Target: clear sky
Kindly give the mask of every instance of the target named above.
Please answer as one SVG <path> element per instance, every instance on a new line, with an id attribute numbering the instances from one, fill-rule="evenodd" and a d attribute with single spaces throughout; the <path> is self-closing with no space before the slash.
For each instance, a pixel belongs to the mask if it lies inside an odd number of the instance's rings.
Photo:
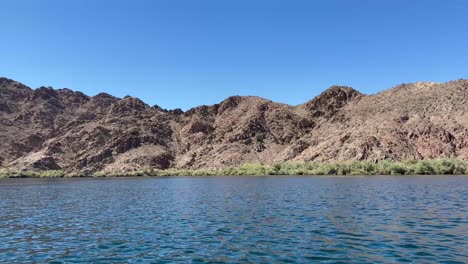
<path id="1" fill-rule="evenodd" d="M 131 95 L 140 98 L 149 104 L 171 109 L 179 107 L 184 109 L 203 104 L 214 104 L 231 95 L 258 95 L 275 101 L 293 104 L 303 103 L 334 84 L 349 85 L 365 93 L 374 93 L 404 82 L 425 81 L 445 81 L 468 77 L 468 0 L 282 0 L 126 0 L 1 0 L 0 5 L 0 76 L 11 78 L 35 88 L 43 85 L 78 90 L 90 95 L 105 92 L 121 97 Z"/>

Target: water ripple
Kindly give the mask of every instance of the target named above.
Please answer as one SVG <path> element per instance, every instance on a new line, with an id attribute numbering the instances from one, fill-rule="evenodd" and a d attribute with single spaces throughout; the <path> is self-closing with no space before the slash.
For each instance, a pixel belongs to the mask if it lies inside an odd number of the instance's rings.
<path id="1" fill-rule="evenodd" d="M 209 177 L 133 179 L 7 179 L 0 182 L 0 262 L 5 263 L 217 263 L 398 263 L 467 263 L 468 197 L 468 177 L 362 177 L 356 178 L 334 177 Z"/>

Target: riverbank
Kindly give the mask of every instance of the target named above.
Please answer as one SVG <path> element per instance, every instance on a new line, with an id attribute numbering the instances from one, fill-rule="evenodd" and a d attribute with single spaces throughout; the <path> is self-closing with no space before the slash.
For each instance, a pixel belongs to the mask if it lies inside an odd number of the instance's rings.
<path id="1" fill-rule="evenodd" d="M 439 160 L 405 161 L 406 162 L 386 161 L 381 161 L 376 163 L 367 161 L 336 162 L 330 163 L 311 162 L 301 163 L 287 162 L 270 165 L 254 164 L 247 164 L 237 167 L 218 169 L 197 169 L 193 170 L 185 169 L 169 169 L 165 170 L 149 169 L 144 169 L 136 171 L 120 172 L 112 172 L 100 171 L 86 174 L 82 172 L 57 170 L 43 171 L 12 171 L 4 169 L 0 169 L 0 178 L 50 178 L 73 177 L 127 177 L 150 176 L 251 176 L 274 175 L 384 175 L 459 175 L 468 174 L 468 162 L 455 159 L 441 159 Z"/>

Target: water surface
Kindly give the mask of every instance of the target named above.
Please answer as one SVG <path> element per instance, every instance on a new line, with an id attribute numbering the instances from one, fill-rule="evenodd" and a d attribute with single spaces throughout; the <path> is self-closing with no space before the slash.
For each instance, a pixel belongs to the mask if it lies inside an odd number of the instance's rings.
<path id="1" fill-rule="evenodd" d="M 170 263 L 174 262 L 191 263 L 313 263 L 321 261 L 327 263 L 396 263 L 400 262 L 431 263 L 468 263 L 467 237 L 468 176 L 382 177 L 299 177 L 190 177 L 103 179 L 0 179 L 0 263 Z"/>

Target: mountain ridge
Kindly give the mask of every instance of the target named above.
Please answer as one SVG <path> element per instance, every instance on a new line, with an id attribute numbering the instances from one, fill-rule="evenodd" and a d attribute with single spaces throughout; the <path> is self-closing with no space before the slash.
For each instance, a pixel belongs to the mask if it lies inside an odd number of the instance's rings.
<path id="1" fill-rule="evenodd" d="M 366 95 L 350 87 L 334 85 L 306 103 L 293 106 L 254 96 L 231 96 L 217 104 L 194 107 L 184 112 L 180 109 L 166 110 L 156 105 L 150 106 L 138 98 L 127 96 L 120 98 L 104 93 L 91 96 L 65 88 L 56 90 L 50 87 L 40 87 L 34 90 L 16 81 L 0 77 L 0 168 L 16 170 L 44 170 L 57 169 L 90 172 L 96 171 L 123 172 L 146 168 L 164 169 L 171 168 L 221 168 L 250 163 L 270 164 L 275 162 L 290 161 L 399 160 L 445 158 L 468 159 L 468 81 L 463 79 L 442 83 L 420 82 L 400 85 L 373 95 Z"/>

